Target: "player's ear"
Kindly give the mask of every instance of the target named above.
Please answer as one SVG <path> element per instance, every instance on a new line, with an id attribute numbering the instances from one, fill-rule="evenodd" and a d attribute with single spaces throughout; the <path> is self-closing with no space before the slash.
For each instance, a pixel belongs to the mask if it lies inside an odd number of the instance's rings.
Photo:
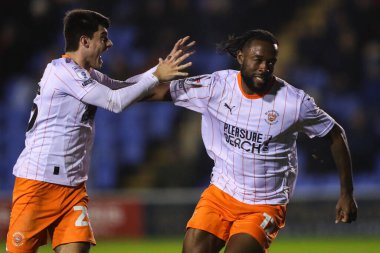
<path id="1" fill-rule="evenodd" d="M 237 53 L 236 58 L 239 64 L 242 65 L 244 58 L 242 50 L 238 50 Z"/>
<path id="2" fill-rule="evenodd" d="M 86 48 L 89 48 L 89 38 L 87 36 L 83 35 L 80 37 L 79 43 L 81 43 L 79 44 Z"/>

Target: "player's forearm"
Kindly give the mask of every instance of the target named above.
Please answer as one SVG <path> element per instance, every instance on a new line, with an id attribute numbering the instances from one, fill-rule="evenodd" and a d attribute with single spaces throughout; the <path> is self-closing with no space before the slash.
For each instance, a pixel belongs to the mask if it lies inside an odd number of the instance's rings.
<path id="1" fill-rule="evenodd" d="M 123 81 L 112 79 L 107 76 L 103 74 L 103 75 L 100 82 L 104 85 L 113 90 L 116 90 L 124 88 L 135 84 L 142 80 L 146 75 L 152 75 L 157 68 L 157 65 L 143 73 L 130 77 L 127 79 Z"/>
<path id="2" fill-rule="evenodd" d="M 110 101 L 106 109 L 114 112 L 118 113 L 122 111 L 132 104 L 140 100 L 148 94 L 149 90 L 153 89 L 158 83 L 158 79 L 151 74 L 147 75 L 135 84 L 116 91 L 110 90 L 107 95 Z"/>
<path id="3" fill-rule="evenodd" d="M 117 90 L 113 90 L 103 85 L 99 84 L 86 94 L 82 99 L 83 102 L 93 105 L 98 106 L 113 112 L 118 113 L 122 111 L 132 104 L 140 100 L 148 94 L 149 90 L 156 86 L 158 84 L 158 80 L 153 74 L 144 75 L 144 77 L 140 81 L 130 86 Z"/>
<path id="4" fill-rule="evenodd" d="M 161 83 L 150 90 L 147 96 L 143 98 L 143 100 L 150 101 L 171 101 L 172 99 L 171 95 L 170 94 L 170 82 L 166 82 L 168 83 Z"/>
<path id="5" fill-rule="evenodd" d="M 333 158 L 337 167 L 339 173 L 340 181 L 340 186 L 341 194 L 353 194 L 353 185 L 352 166 L 350 153 L 346 137 L 344 130 L 340 126 L 336 124 L 333 128 L 330 133 L 331 141 L 331 146 L 330 146 Z"/>

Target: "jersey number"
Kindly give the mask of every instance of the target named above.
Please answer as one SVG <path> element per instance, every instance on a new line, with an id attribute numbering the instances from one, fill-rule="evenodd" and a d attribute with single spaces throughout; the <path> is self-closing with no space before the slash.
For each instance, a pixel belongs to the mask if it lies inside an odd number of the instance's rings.
<path id="1" fill-rule="evenodd" d="M 92 125 L 94 120 L 95 115 L 97 108 L 96 106 L 90 105 L 86 105 L 86 107 L 85 111 L 82 116 L 81 121 L 81 123 L 85 124 L 89 124 Z"/>
<path id="2" fill-rule="evenodd" d="M 29 120 L 27 130 L 27 132 L 32 128 L 36 120 L 38 112 L 38 108 L 36 104 L 34 102 L 33 104 Z"/>
<path id="3" fill-rule="evenodd" d="M 271 216 L 266 213 L 263 213 L 263 215 L 265 218 L 261 224 L 260 226 L 263 228 L 267 235 L 271 234 L 275 228 L 275 225 L 274 220 Z"/>
<path id="4" fill-rule="evenodd" d="M 90 224 L 86 221 L 83 220 L 87 217 L 87 208 L 84 206 L 75 206 L 73 207 L 74 211 L 81 211 L 81 213 L 75 222 L 75 226 L 81 227 L 82 226 L 87 226 Z"/>

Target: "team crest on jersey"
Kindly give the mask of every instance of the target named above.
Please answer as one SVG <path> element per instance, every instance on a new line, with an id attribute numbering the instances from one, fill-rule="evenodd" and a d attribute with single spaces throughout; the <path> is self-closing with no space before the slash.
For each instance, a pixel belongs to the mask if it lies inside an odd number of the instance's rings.
<path id="1" fill-rule="evenodd" d="M 90 78 L 87 73 L 86 70 L 83 69 L 78 67 L 73 67 L 73 69 L 81 81 L 82 80 L 86 80 Z"/>
<path id="2" fill-rule="evenodd" d="M 279 114 L 278 112 L 274 110 L 269 110 L 271 111 L 268 111 L 264 114 L 267 116 L 265 120 L 269 125 L 272 125 L 277 123 L 278 122 L 278 118 Z"/>
<path id="3" fill-rule="evenodd" d="M 19 232 L 15 232 L 12 236 L 12 242 L 14 246 L 18 247 L 24 244 L 24 241 L 25 237 L 23 233 Z"/>

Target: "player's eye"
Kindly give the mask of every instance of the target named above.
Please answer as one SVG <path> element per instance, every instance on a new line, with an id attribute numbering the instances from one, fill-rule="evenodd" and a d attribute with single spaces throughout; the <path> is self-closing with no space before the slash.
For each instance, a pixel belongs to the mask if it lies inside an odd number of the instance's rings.
<path id="1" fill-rule="evenodd" d="M 102 37 L 101 39 L 103 43 L 107 43 L 108 39 L 109 41 L 108 37 Z"/>
<path id="2" fill-rule="evenodd" d="M 271 59 L 273 60 L 269 60 L 268 63 L 268 64 L 272 66 L 275 65 L 275 64 L 277 60 L 278 59 Z"/>

